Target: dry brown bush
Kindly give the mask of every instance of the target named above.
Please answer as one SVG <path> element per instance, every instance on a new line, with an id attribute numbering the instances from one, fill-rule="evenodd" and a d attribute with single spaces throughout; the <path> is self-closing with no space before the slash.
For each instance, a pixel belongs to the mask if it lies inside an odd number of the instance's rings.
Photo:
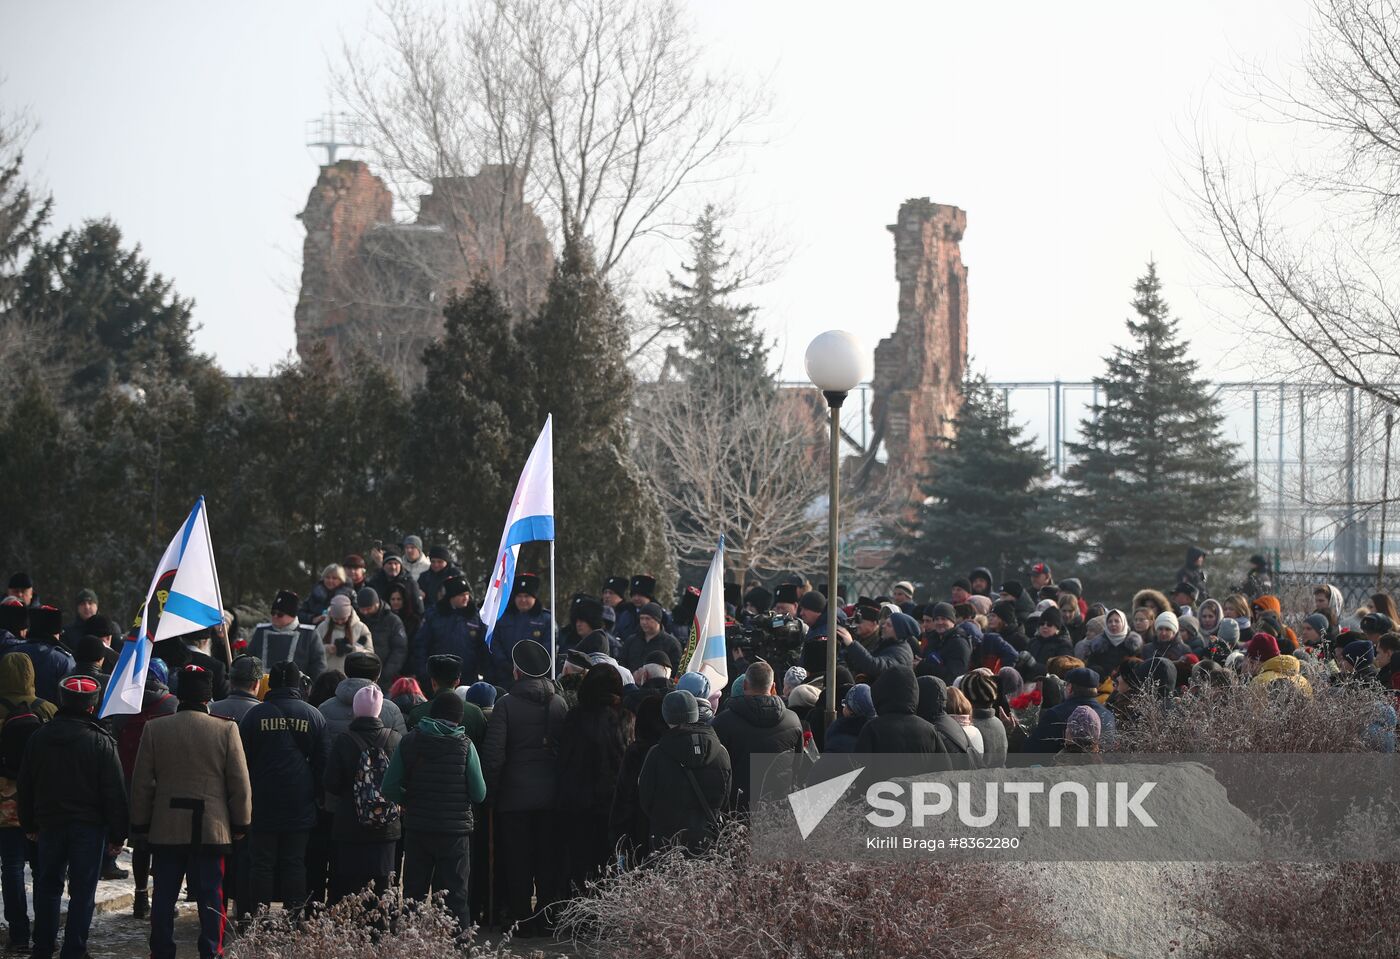
<path id="1" fill-rule="evenodd" d="M 748 853 L 748 839 L 740 825 L 727 826 L 716 851 L 696 859 L 674 850 L 655 859 L 645 867 L 604 879 L 587 896 L 568 903 L 561 912 L 563 927 L 584 951 L 623 959 L 805 959 L 838 956 L 848 959 L 966 959 L 995 956 L 999 959 L 1044 959 L 1057 930 L 1050 908 L 1020 871 L 982 864 L 862 862 L 758 861 Z"/>

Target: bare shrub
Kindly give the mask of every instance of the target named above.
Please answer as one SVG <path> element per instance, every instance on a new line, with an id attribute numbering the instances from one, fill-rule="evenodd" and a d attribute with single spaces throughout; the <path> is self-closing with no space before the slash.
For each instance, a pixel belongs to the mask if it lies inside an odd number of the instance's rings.
<path id="1" fill-rule="evenodd" d="M 302 921 L 286 913 L 266 914 L 253 921 L 248 931 L 233 940 L 225 951 L 229 959 L 379 959 L 384 956 L 410 956 L 414 959 L 532 959 L 543 953 L 511 950 L 508 938 L 486 946 L 474 944 L 475 929 L 460 935 L 454 918 L 444 906 L 440 895 L 424 902 L 406 901 L 396 889 L 379 895 L 368 889 Z"/>
<path id="2" fill-rule="evenodd" d="M 1314 959 L 1318 956 L 1375 958 L 1400 956 L 1400 950 L 1386 917 L 1386 908 L 1400 879 L 1400 863 L 1355 862 L 1330 865 L 1295 863 L 1251 863 L 1247 868 L 1223 866 L 1202 870 L 1200 886 L 1182 905 L 1196 917 L 1198 936 L 1191 954 L 1206 959 Z"/>
<path id="3" fill-rule="evenodd" d="M 1112 752 L 1200 754 L 1241 753 L 1351 753 L 1373 751 L 1369 731 L 1383 706 L 1393 701 L 1391 694 L 1377 687 L 1336 687 L 1321 683 L 1312 685 L 1312 696 L 1281 689 L 1273 690 L 1262 687 L 1192 687 L 1183 695 L 1162 702 L 1146 690 L 1129 696 L 1128 707 L 1134 717 L 1120 721 Z"/>
<path id="4" fill-rule="evenodd" d="M 1023 871 L 986 864 L 924 863 L 798 861 L 762 862 L 750 856 L 747 835 L 740 825 L 727 826 L 715 851 L 697 859 L 672 850 L 640 869 L 608 877 L 589 890 L 591 895 L 566 903 L 559 918 L 580 949 L 620 959 L 729 959 L 826 956 L 937 959 L 989 956 L 1011 959 L 1043 957 L 1056 933 L 1055 921 Z"/>

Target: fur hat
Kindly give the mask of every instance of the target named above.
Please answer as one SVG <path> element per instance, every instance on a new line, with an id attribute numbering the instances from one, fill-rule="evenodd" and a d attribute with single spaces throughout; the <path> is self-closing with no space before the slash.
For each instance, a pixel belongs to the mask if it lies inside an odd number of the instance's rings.
<path id="1" fill-rule="evenodd" d="M 58 636 L 62 630 L 62 613 L 56 608 L 48 604 L 37 608 L 31 608 L 29 615 L 29 635 L 31 639 L 38 637 L 53 638 Z"/>
<path id="2" fill-rule="evenodd" d="M 753 607 L 757 610 L 765 612 L 772 608 L 773 600 L 773 593 L 762 587 L 754 587 L 743 595 L 744 605 Z"/>
<path id="3" fill-rule="evenodd" d="M 300 690 L 302 685 L 302 674 L 296 663 L 288 661 L 273 664 L 269 672 L 269 689 L 283 689 L 287 688 Z"/>
<path id="4" fill-rule="evenodd" d="M 447 654 L 435 654 L 428 658 L 428 672 L 430 677 L 438 686 L 455 688 L 461 677 L 462 661 L 458 656 Z"/>
<path id="5" fill-rule="evenodd" d="M 297 616 L 300 603 L 299 595 L 290 590 L 279 590 L 276 595 L 272 604 L 271 611 L 275 614 L 281 614 L 293 617 Z"/>
<path id="6" fill-rule="evenodd" d="M 177 697 L 182 704 L 206 704 L 213 698 L 213 680 L 212 673 L 202 667 L 190 664 L 179 671 L 177 685 Z"/>
<path id="7" fill-rule="evenodd" d="M 640 595 L 654 601 L 656 593 L 656 580 L 654 576 L 643 574 L 632 576 L 629 586 L 629 596 Z"/>

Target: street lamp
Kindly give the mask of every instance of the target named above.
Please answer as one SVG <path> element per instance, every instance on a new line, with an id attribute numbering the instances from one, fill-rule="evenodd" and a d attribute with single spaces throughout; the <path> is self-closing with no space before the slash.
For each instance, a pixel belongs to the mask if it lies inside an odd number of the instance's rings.
<path id="1" fill-rule="evenodd" d="M 827 402 L 830 415 L 829 535 L 827 616 L 826 729 L 835 721 L 837 713 L 836 691 L 839 524 L 840 409 L 848 393 L 870 376 L 870 355 L 855 335 L 841 330 L 831 330 L 818 335 L 806 349 L 805 364 L 809 378 L 822 392 Z"/>

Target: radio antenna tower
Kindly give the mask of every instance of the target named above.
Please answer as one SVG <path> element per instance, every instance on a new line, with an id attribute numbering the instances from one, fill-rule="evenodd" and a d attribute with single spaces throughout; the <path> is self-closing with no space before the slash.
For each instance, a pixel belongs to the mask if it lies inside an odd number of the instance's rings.
<path id="1" fill-rule="evenodd" d="M 334 165 L 337 161 L 337 153 L 343 148 L 363 148 L 363 125 L 348 114 L 332 112 L 307 122 L 308 147 L 326 149 L 327 165 Z"/>

